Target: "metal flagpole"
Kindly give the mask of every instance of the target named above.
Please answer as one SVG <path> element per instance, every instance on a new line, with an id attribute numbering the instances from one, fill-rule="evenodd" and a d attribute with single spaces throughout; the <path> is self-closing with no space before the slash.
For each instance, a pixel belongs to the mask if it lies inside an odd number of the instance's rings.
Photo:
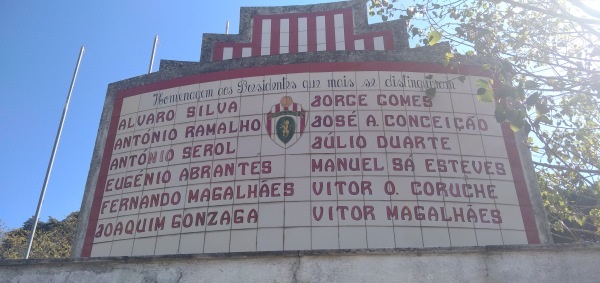
<path id="1" fill-rule="evenodd" d="M 152 70 L 155 54 L 156 49 L 158 42 L 158 35 L 155 35 L 155 37 L 152 52 L 151 57 L 150 64 L 148 72 L 149 75 L 152 71 Z"/>
<path id="2" fill-rule="evenodd" d="M 74 85 L 79 68 L 82 57 L 84 53 L 84 46 L 82 46 L 79 55 L 78 59 L 69 90 L 65 105 L 63 111 L 55 141 L 50 160 L 48 165 L 47 170 L 39 200 L 37 207 L 36 213 L 34 219 L 33 225 L 28 241 L 27 245 L 27 249 L 25 253 L 25 259 L 28 259 L 31 249 L 34 237 L 36 231 L 40 213 L 48 183 L 54 160 L 59 142 L 63 127 L 69 104 Z"/>
<path id="3" fill-rule="evenodd" d="M 228 36 L 229 32 L 229 26 L 230 24 L 228 20 L 226 23 L 226 33 Z"/>

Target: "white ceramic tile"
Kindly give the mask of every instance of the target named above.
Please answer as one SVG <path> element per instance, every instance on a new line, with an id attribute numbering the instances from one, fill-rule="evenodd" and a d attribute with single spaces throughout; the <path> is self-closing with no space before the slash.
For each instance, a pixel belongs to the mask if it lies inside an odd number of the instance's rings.
<path id="1" fill-rule="evenodd" d="M 334 93 L 334 110 L 357 110 L 357 105 L 352 106 L 348 104 L 357 104 L 353 96 L 355 96 L 356 84 L 356 77 L 355 72 L 333 72 L 331 80 L 327 82 L 329 86 L 333 87 Z M 344 98 L 340 100 L 338 97 Z"/>
<path id="2" fill-rule="evenodd" d="M 459 143 L 459 139 L 457 134 L 445 133 L 438 134 L 437 132 L 432 135 L 428 134 L 427 137 L 428 138 L 432 136 L 435 138 L 436 146 L 436 152 L 440 154 L 455 155 L 461 155 L 461 148 Z M 422 135 L 425 136 L 425 134 Z"/>
<path id="3" fill-rule="evenodd" d="M 354 42 L 355 46 L 355 50 L 365 50 L 364 43 L 364 39 L 356 39 Z"/>
<path id="4" fill-rule="evenodd" d="M 393 222 L 392 217 L 388 217 L 388 209 L 391 209 L 391 201 L 365 201 L 365 210 L 372 213 L 366 215 L 366 225 L 368 226 L 372 225 L 383 226 L 393 226 Z"/>
<path id="5" fill-rule="evenodd" d="M 326 43 L 320 43 L 322 44 L 317 44 L 317 51 L 325 51 L 326 49 Z"/>
<path id="6" fill-rule="evenodd" d="M 148 238 L 140 238 L 136 239 L 133 243 L 133 250 L 131 255 L 134 256 L 154 255 L 155 253 L 155 249 L 157 237 L 150 237 Z"/>
<path id="7" fill-rule="evenodd" d="M 483 142 L 482 144 L 481 136 L 475 135 L 459 134 L 458 136 L 461 152 L 463 156 L 485 156 L 484 151 Z"/>
<path id="8" fill-rule="evenodd" d="M 204 253 L 220 253 L 229 252 L 230 238 L 230 231 L 214 231 L 210 232 L 206 232 L 205 234 Z"/>
<path id="9" fill-rule="evenodd" d="M 132 239 L 127 239 L 129 240 L 113 241 L 110 255 L 111 257 L 118 256 L 130 256 L 132 255 L 132 251 L 134 240 Z"/>
<path id="10" fill-rule="evenodd" d="M 206 224 L 207 222 L 206 230 L 208 234 L 208 231 L 227 230 L 231 229 L 232 221 L 232 205 L 226 205 L 222 206 L 212 206 L 208 208 L 207 217 Z M 213 219 L 212 215 L 216 215 Z"/>
<path id="11" fill-rule="evenodd" d="M 285 32 L 289 32 L 289 23 L 290 19 L 286 19 L 288 18 L 284 19 L 280 19 L 280 31 Z"/>
<path id="12" fill-rule="evenodd" d="M 310 221 L 311 212 L 310 203 L 306 202 L 285 202 L 285 227 L 304 226 L 310 226 L 311 220 Z"/>
<path id="13" fill-rule="evenodd" d="M 117 217 L 119 214 L 121 198 L 121 197 L 120 193 L 119 195 L 115 195 L 107 196 L 103 197 L 101 204 L 101 206 L 99 215 L 99 219 L 104 219 Z"/>
<path id="14" fill-rule="evenodd" d="M 432 99 L 428 99 L 431 101 L 426 103 L 428 104 L 427 105 L 432 105 L 428 107 L 424 107 L 426 108 L 433 112 L 445 112 L 449 113 L 454 111 L 452 103 L 452 97 L 450 93 L 439 92 L 441 93 L 436 93 L 436 96 Z"/>
<path id="15" fill-rule="evenodd" d="M 474 212 L 476 216 L 475 210 L 469 215 L 469 209 L 470 207 L 468 203 L 464 203 L 452 202 L 447 201 L 444 205 L 448 217 L 452 218 L 452 221 L 447 222 L 449 228 L 474 228 L 475 226 L 472 219 Z M 454 201 L 456 199 L 451 199 Z"/>
<path id="16" fill-rule="evenodd" d="M 495 213 L 496 207 L 492 204 L 482 204 L 474 203 L 469 207 L 473 210 L 467 210 L 467 220 L 474 223 L 475 228 L 496 229 L 500 229 L 502 226 L 498 224 L 499 220 Z M 500 207 L 500 216 L 503 222 L 500 224 L 504 224 L 504 212 Z M 476 220 L 472 220 L 475 219 L 472 215 L 476 215 Z M 521 228 L 522 226 L 522 219 L 521 222 Z M 517 226 L 510 226 L 513 227 L 519 227 Z"/>
<path id="17" fill-rule="evenodd" d="M 232 209 L 232 222 L 231 229 L 253 229 L 257 228 L 259 215 L 260 217 L 258 204 L 245 204 L 241 205 L 234 205 Z"/>
<path id="18" fill-rule="evenodd" d="M 334 177 L 312 177 L 310 184 L 311 200 L 337 200 L 337 192 L 335 182 L 338 180 Z"/>
<path id="19" fill-rule="evenodd" d="M 324 30 L 326 29 L 326 25 L 325 16 L 317 16 L 316 19 L 316 30 Z"/>
<path id="20" fill-rule="evenodd" d="M 262 135 L 261 150 L 261 155 L 263 156 L 284 155 L 285 153 L 285 148 L 284 148 L 280 146 L 274 141 L 273 141 L 269 135 Z M 277 136 L 273 138 L 277 139 Z"/>
<path id="21" fill-rule="evenodd" d="M 108 242 L 104 243 L 99 243 L 93 244 L 91 253 L 91 257 L 105 257 L 110 256 L 111 246 L 112 246 L 112 242 Z"/>
<path id="22" fill-rule="evenodd" d="M 478 244 L 479 246 L 496 245 L 502 245 L 503 243 L 501 232 L 500 230 L 482 229 L 478 229 L 477 228 L 476 233 Z"/>
<path id="23" fill-rule="evenodd" d="M 136 96 L 132 96 L 124 98 L 123 101 L 120 113 L 121 116 L 126 114 L 130 114 L 138 111 L 139 101 L 140 103 L 140 95 L 134 95 Z"/>
<path id="24" fill-rule="evenodd" d="M 508 158 L 507 152 L 506 150 L 506 146 L 504 142 L 504 139 L 500 137 L 487 136 L 483 135 L 485 136 L 481 136 L 485 153 L 486 156 L 504 158 Z"/>
<path id="25" fill-rule="evenodd" d="M 159 230 L 158 233 L 159 236 L 164 235 L 170 235 L 177 234 L 181 233 L 182 228 L 180 223 L 179 222 L 175 222 L 179 219 L 178 217 L 182 216 L 183 210 L 184 209 L 169 210 L 165 210 L 169 208 L 167 207 L 162 208 L 164 209 L 161 213 L 161 217 L 165 217 L 165 225 L 164 229 Z"/>
<path id="26" fill-rule="evenodd" d="M 394 227 L 394 231 L 396 246 L 398 248 L 419 248 L 423 247 L 423 241 L 421 229 L 420 227 Z"/>
<path id="27" fill-rule="evenodd" d="M 311 206 L 311 223 L 313 227 L 318 226 L 338 226 L 337 206 L 337 202 L 333 201 L 312 201 Z"/>
<path id="28" fill-rule="evenodd" d="M 182 234 L 181 236 L 178 253 L 181 254 L 194 254 L 203 253 L 204 243 L 204 233 L 189 233 L 187 234 Z"/>
<path id="29" fill-rule="evenodd" d="M 340 226 L 365 226 L 365 216 L 364 201 L 338 201 L 338 204 L 335 210 L 337 211 L 339 223 Z"/>
<path id="30" fill-rule="evenodd" d="M 280 49 L 282 48 L 283 47 L 289 47 L 289 33 L 285 32 L 282 32 L 280 35 Z M 281 55 L 282 54 L 285 52 L 281 52 L 281 50 L 280 51 Z"/>
<path id="31" fill-rule="evenodd" d="M 358 249 L 367 248 L 366 227 L 339 227 L 339 233 L 340 249 Z"/>
<path id="32" fill-rule="evenodd" d="M 284 246 L 284 228 L 259 228 L 257 235 L 257 251 L 279 251 L 283 250 Z"/>
<path id="33" fill-rule="evenodd" d="M 262 35 L 271 33 L 271 19 L 263 19 L 262 22 Z"/>
<path id="34" fill-rule="evenodd" d="M 210 184 L 201 184 L 193 185 L 189 185 L 185 196 L 185 208 L 203 207 L 208 206 L 211 197 Z"/>
<path id="35" fill-rule="evenodd" d="M 249 95 L 251 96 L 245 96 L 241 97 L 240 108 L 240 115 L 245 116 L 245 115 L 249 115 L 262 114 L 263 112 L 262 113 L 263 100 L 261 96 Z"/>
<path id="36" fill-rule="evenodd" d="M 415 168 L 414 172 L 415 176 L 426 177 L 438 177 L 440 173 L 439 172 L 440 169 L 436 161 L 437 160 L 436 155 L 426 154 L 412 154 L 412 160 L 414 160 Z M 406 159 L 402 159 L 402 162 L 399 162 L 399 164 L 404 164 Z M 407 168 L 402 168 L 405 169 Z"/>
<path id="37" fill-rule="evenodd" d="M 492 157 L 488 157 L 484 159 L 491 164 L 491 168 L 493 168 L 489 170 L 490 173 L 489 178 L 493 180 L 514 181 L 510 164 L 508 159 L 498 158 Z"/>
<path id="38" fill-rule="evenodd" d="M 113 241 L 134 238 L 135 234 L 135 228 L 138 217 L 137 215 L 128 215 L 119 217 L 115 223 L 113 235 L 114 235 Z"/>
<path id="39" fill-rule="evenodd" d="M 444 203 L 440 201 L 440 202 L 419 201 L 419 206 L 424 208 L 414 209 L 420 214 L 421 212 L 424 218 L 421 222 L 422 226 L 435 227 L 447 227 L 448 225 L 446 219 L 450 219 L 451 215 L 449 210 L 444 207 Z"/>
<path id="40" fill-rule="evenodd" d="M 281 184 L 279 190 L 278 188 L 278 193 L 283 195 L 286 201 L 305 201 L 310 200 L 310 177 L 302 177 L 300 178 L 286 178 L 283 180 L 279 179 Z M 278 196 L 277 200 L 281 200 Z"/>
<path id="41" fill-rule="evenodd" d="M 519 206 L 505 205 L 500 205 L 500 204 L 496 206 L 499 211 L 500 209 L 500 214 L 503 222 L 499 225 L 503 228 L 501 229 L 520 230 L 525 230 L 523 222 L 523 218 Z"/>
<path id="42" fill-rule="evenodd" d="M 515 186 L 513 182 L 503 181 L 495 181 L 491 184 L 495 186 L 493 189 L 493 193 L 496 197 L 495 202 L 499 204 L 506 204 L 517 205 L 519 204 Z"/>
<path id="43" fill-rule="evenodd" d="M 336 28 L 335 31 L 335 42 L 338 43 L 342 43 L 341 47 L 345 46 L 344 43 L 345 45 L 344 31 L 344 27 L 340 27 L 342 28 Z M 345 50 L 343 49 L 337 49 L 336 47 L 336 50 Z"/>
<path id="44" fill-rule="evenodd" d="M 253 157 L 260 156 L 261 151 L 262 137 L 260 136 L 247 136 L 245 137 L 238 137 L 238 143 L 239 145 L 237 151 L 237 158 L 248 157 Z"/>
<path id="45" fill-rule="evenodd" d="M 502 230 L 501 232 L 504 244 L 505 245 L 519 245 L 528 244 L 526 233 L 525 231 L 511 230 Z"/>
<path id="46" fill-rule="evenodd" d="M 307 40 L 308 34 L 306 30 L 299 30 L 298 35 L 298 51 L 301 52 L 307 52 Z M 299 24 L 299 29 L 302 28 L 301 24 L 300 26 Z M 302 18 L 298 19 L 301 20 L 302 20 Z"/>
<path id="47" fill-rule="evenodd" d="M 312 231 L 312 249 L 339 249 L 338 227 L 313 227 L 311 233 Z"/>
<path id="48" fill-rule="evenodd" d="M 367 232 L 368 248 L 394 248 L 395 246 L 394 230 L 393 227 L 367 227 Z"/>
<path id="49" fill-rule="evenodd" d="M 477 241 L 475 231 L 474 229 L 456 228 L 450 228 L 449 230 L 451 242 L 451 245 L 456 247 L 461 246 L 477 246 Z"/>
<path id="50" fill-rule="evenodd" d="M 213 182 L 221 182 L 234 181 L 236 174 L 236 163 L 234 159 L 227 159 L 223 160 L 217 160 L 213 161 L 212 166 L 210 172 L 211 172 L 211 176 L 210 180 Z"/>
<path id="51" fill-rule="evenodd" d="M 385 193 L 390 195 L 392 200 L 416 201 L 417 197 L 413 194 L 412 194 L 410 190 L 405 188 L 410 188 L 411 182 L 415 181 L 414 177 L 396 177 L 392 176 L 389 177 L 390 183 L 386 182 L 384 189 L 387 192 Z"/>
<path id="52" fill-rule="evenodd" d="M 409 183 L 410 193 L 418 197 L 419 201 L 427 201 L 440 202 L 444 201 L 445 194 L 443 190 L 438 190 L 438 183 L 440 183 L 440 177 L 423 177 Z"/>
<path id="53" fill-rule="evenodd" d="M 119 117 L 119 121 L 116 134 L 117 133 L 118 134 L 126 133 L 134 131 L 137 124 L 136 122 L 137 116 L 136 112 L 131 114 L 123 114 Z"/>
<path id="54" fill-rule="evenodd" d="M 482 135 L 502 137 L 502 129 L 501 124 L 498 123 L 493 115 L 487 116 L 489 115 L 482 115 L 478 114 L 477 117 L 477 122 L 476 124 L 478 129 Z"/>
<path id="55" fill-rule="evenodd" d="M 234 204 L 253 204 L 257 203 L 259 196 L 260 187 L 261 183 L 257 180 L 251 180 L 243 181 L 239 180 L 235 182 L 236 190 L 236 197 L 234 200 Z M 239 194 L 238 191 L 238 186 L 239 188 Z"/>
<path id="56" fill-rule="evenodd" d="M 496 105 L 495 102 L 483 102 L 479 100 L 475 97 L 474 101 L 476 112 L 477 110 L 478 115 L 486 115 L 493 116 L 495 112 Z"/>
<path id="57" fill-rule="evenodd" d="M 261 55 L 270 55 L 271 53 L 270 47 L 262 47 L 261 50 Z"/>
<path id="58" fill-rule="evenodd" d="M 258 227 L 283 227 L 284 223 L 284 202 L 277 202 L 275 203 L 259 203 L 259 214 Z"/>
<path id="59" fill-rule="evenodd" d="M 249 229 L 247 230 L 232 230 L 231 235 L 230 252 L 252 252 L 257 250 L 257 229 Z"/>
<path id="60" fill-rule="evenodd" d="M 310 250 L 311 246 L 311 228 L 307 227 L 296 227 L 292 228 L 284 228 L 284 250 Z"/>
<path id="61" fill-rule="evenodd" d="M 209 202 L 210 206 L 230 205 L 234 202 L 233 198 L 235 195 L 235 184 L 232 180 L 231 182 L 219 182 L 211 183 L 211 198 Z"/>
<path id="62" fill-rule="evenodd" d="M 228 60 L 233 58 L 233 47 L 224 47 L 223 50 L 223 60 Z"/>
<path id="63" fill-rule="evenodd" d="M 161 91 L 160 90 L 158 91 L 154 91 L 137 95 L 139 99 L 138 111 L 144 111 L 157 108 L 158 105 L 157 100 L 160 96 Z M 164 94 L 162 97 L 164 98 Z M 156 101 L 157 104 L 155 104 Z"/>
<path id="64" fill-rule="evenodd" d="M 99 219 L 96 225 L 95 229 L 96 233 L 100 232 L 101 236 L 99 237 L 95 237 L 94 239 L 94 243 L 106 242 L 107 241 L 112 241 L 112 240 L 114 236 L 113 231 L 114 233 L 114 226 L 116 222 L 117 218 L 109 218 L 107 219 Z"/>
<path id="65" fill-rule="evenodd" d="M 450 246 L 450 240 L 449 235 L 448 228 L 443 228 L 423 227 L 422 229 L 423 237 L 423 241 L 424 247 L 446 247 Z"/>
<path id="66" fill-rule="evenodd" d="M 242 50 L 242 57 L 250 57 L 252 53 L 252 48 L 250 47 L 243 47 Z"/>
<path id="67" fill-rule="evenodd" d="M 149 237 L 156 236 L 158 231 L 164 228 L 167 222 L 166 219 L 160 216 L 160 212 L 155 212 L 153 213 L 139 214 L 137 221 L 135 223 L 135 237 L 138 238 Z"/>
<path id="68" fill-rule="evenodd" d="M 162 236 L 156 238 L 156 242 L 155 255 L 168 255 L 177 254 L 179 250 L 179 246 L 180 240 L 181 235 L 176 235 Z"/>
<path id="69" fill-rule="evenodd" d="M 298 18 L 298 31 L 307 31 L 307 18 L 305 17 L 302 17 Z"/>
<path id="70" fill-rule="evenodd" d="M 360 184 L 361 192 L 364 192 L 364 198 L 367 202 L 369 200 L 388 201 L 388 205 L 389 203 L 391 194 L 393 194 L 391 186 L 394 186 L 393 181 L 386 176 L 376 177 L 368 177 L 364 176 Z"/>
<path id="71" fill-rule="evenodd" d="M 344 15 L 342 14 L 335 14 L 334 17 L 334 24 L 335 28 L 339 28 L 344 27 Z"/>
<path id="72" fill-rule="evenodd" d="M 463 75 L 459 74 L 447 74 L 448 81 L 451 87 L 451 91 L 452 93 L 456 93 L 473 94 L 472 89 L 471 91 L 470 77 L 468 76 Z"/>
<path id="73" fill-rule="evenodd" d="M 384 41 L 383 36 L 378 36 L 380 37 L 376 37 L 373 39 L 374 43 L 374 50 L 385 50 L 384 43 Z"/>
<path id="74" fill-rule="evenodd" d="M 475 106 L 473 99 L 473 95 L 469 94 L 452 93 L 451 96 L 452 100 L 452 104 L 454 112 L 463 113 L 471 113 L 475 114 L 476 113 Z"/>
<path id="75" fill-rule="evenodd" d="M 333 184 L 338 196 L 338 200 L 364 201 L 364 194 L 368 194 L 368 189 L 366 184 L 362 182 L 362 177 L 358 176 L 346 176 L 348 177 L 338 178 L 334 184 Z"/>
<path id="76" fill-rule="evenodd" d="M 311 145 L 310 136 L 309 132 L 306 129 L 303 134 L 301 136 L 297 136 L 298 140 L 290 147 L 286 149 L 286 154 L 289 155 L 307 155 L 310 153 L 310 149 Z"/>
<path id="77" fill-rule="evenodd" d="M 269 178 L 281 178 L 285 177 L 285 158 L 284 154 L 279 156 L 275 156 L 263 157 L 261 160 L 262 167 L 260 177 L 264 179 Z M 260 166 L 256 168 L 261 168 Z"/>

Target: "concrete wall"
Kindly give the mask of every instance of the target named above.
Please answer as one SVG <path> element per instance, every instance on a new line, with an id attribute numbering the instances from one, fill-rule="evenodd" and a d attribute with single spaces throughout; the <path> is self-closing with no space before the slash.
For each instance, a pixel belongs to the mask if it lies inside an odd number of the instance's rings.
<path id="1" fill-rule="evenodd" d="M 600 278 L 600 245 L 550 245 L 546 246 L 492 246 L 476 248 L 414 249 L 382 250 L 353 250 L 310 252 L 244 253 L 232 254 L 215 254 L 192 256 L 136 257 L 45 260 L 0 260 L 0 282 L 216 282 L 512 282 L 598 282 Z"/>

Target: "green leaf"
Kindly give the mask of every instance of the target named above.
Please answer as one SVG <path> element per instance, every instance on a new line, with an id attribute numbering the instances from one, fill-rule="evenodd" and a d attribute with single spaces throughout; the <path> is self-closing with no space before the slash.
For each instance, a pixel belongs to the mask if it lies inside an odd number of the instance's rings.
<path id="1" fill-rule="evenodd" d="M 477 97 L 479 101 L 484 102 L 490 102 L 494 101 L 494 93 L 488 81 L 481 79 L 480 79 L 476 81 L 476 85 L 478 88 L 477 93 Z"/>
<path id="2" fill-rule="evenodd" d="M 486 71 L 490 69 L 490 65 L 488 64 L 484 64 L 481 66 L 483 71 L 484 69 Z"/>
<path id="3" fill-rule="evenodd" d="M 525 80 L 524 87 L 526 89 L 537 89 L 539 86 L 537 82 L 531 80 L 527 80 L 526 82 Z"/>
<path id="4" fill-rule="evenodd" d="M 529 107 L 534 106 L 539 100 L 541 94 L 540 92 L 536 92 L 528 97 L 527 98 L 525 101 L 525 105 Z"/>
<path id="5" fill-rule="evenodd" d="M 419 28 L 415 27 L 414 26 L 411 30 L 412 36 L 413 37 L 419 34 L 420 32 Z"/>
<path id="6" fill-rule="evenodd" d="M 512 123 L 511 122 L 510 127 L 513 132 L 518 132 L 520 128 L 519 126 Z"/>
<path id="7" fill-rule="evenodd" d="M 442 36 L 442 34 L 438 31 L 432 28 L 432 29 L 428 34 L 427 39 L 429 43 L 430 46 L 432 46 L 436 44 L 441 40 Z"/>
<path id="8" fill-rule="evenodd" d="M 443 65 L 446 66 L 447 66 L 452 58 L 454 58 L 454 55 L 452 53 L 448 52 L 445 55 L 445 57 L 443 61 Z"/>
<path id="9" fill-rule="evenodd" d="M 428 88 L 425 92 L 428 97 L 430 98 L 434 98 L 436 94 L 436 88 Z"/>
<path id="10" fill-rule="evenodd" d="M 497 122 L 500 123 L 504 122 L 505 121 L 507 117 L 506 116 L 506 110 L 502 107 L 499 105 L 497 105 L 495 111 L 495 117 Z"/>

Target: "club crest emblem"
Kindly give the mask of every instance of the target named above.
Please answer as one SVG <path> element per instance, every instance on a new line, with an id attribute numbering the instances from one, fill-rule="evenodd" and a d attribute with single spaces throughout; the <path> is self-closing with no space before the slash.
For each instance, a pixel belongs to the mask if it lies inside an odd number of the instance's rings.
<path id="1" fill-rule="evenodd" d="M 293 102 L 292 98 L 288 96 L 281 97 L 280 104 L 273 105 L 270 112 L 266 114 L 265 120 L 266 128 L 271 140 L 281 147 L 285 148 L 289 148 L 299 140 L 304 132 L 307 120 L 307 111 L 304 110 L 300 104 Z"/>

